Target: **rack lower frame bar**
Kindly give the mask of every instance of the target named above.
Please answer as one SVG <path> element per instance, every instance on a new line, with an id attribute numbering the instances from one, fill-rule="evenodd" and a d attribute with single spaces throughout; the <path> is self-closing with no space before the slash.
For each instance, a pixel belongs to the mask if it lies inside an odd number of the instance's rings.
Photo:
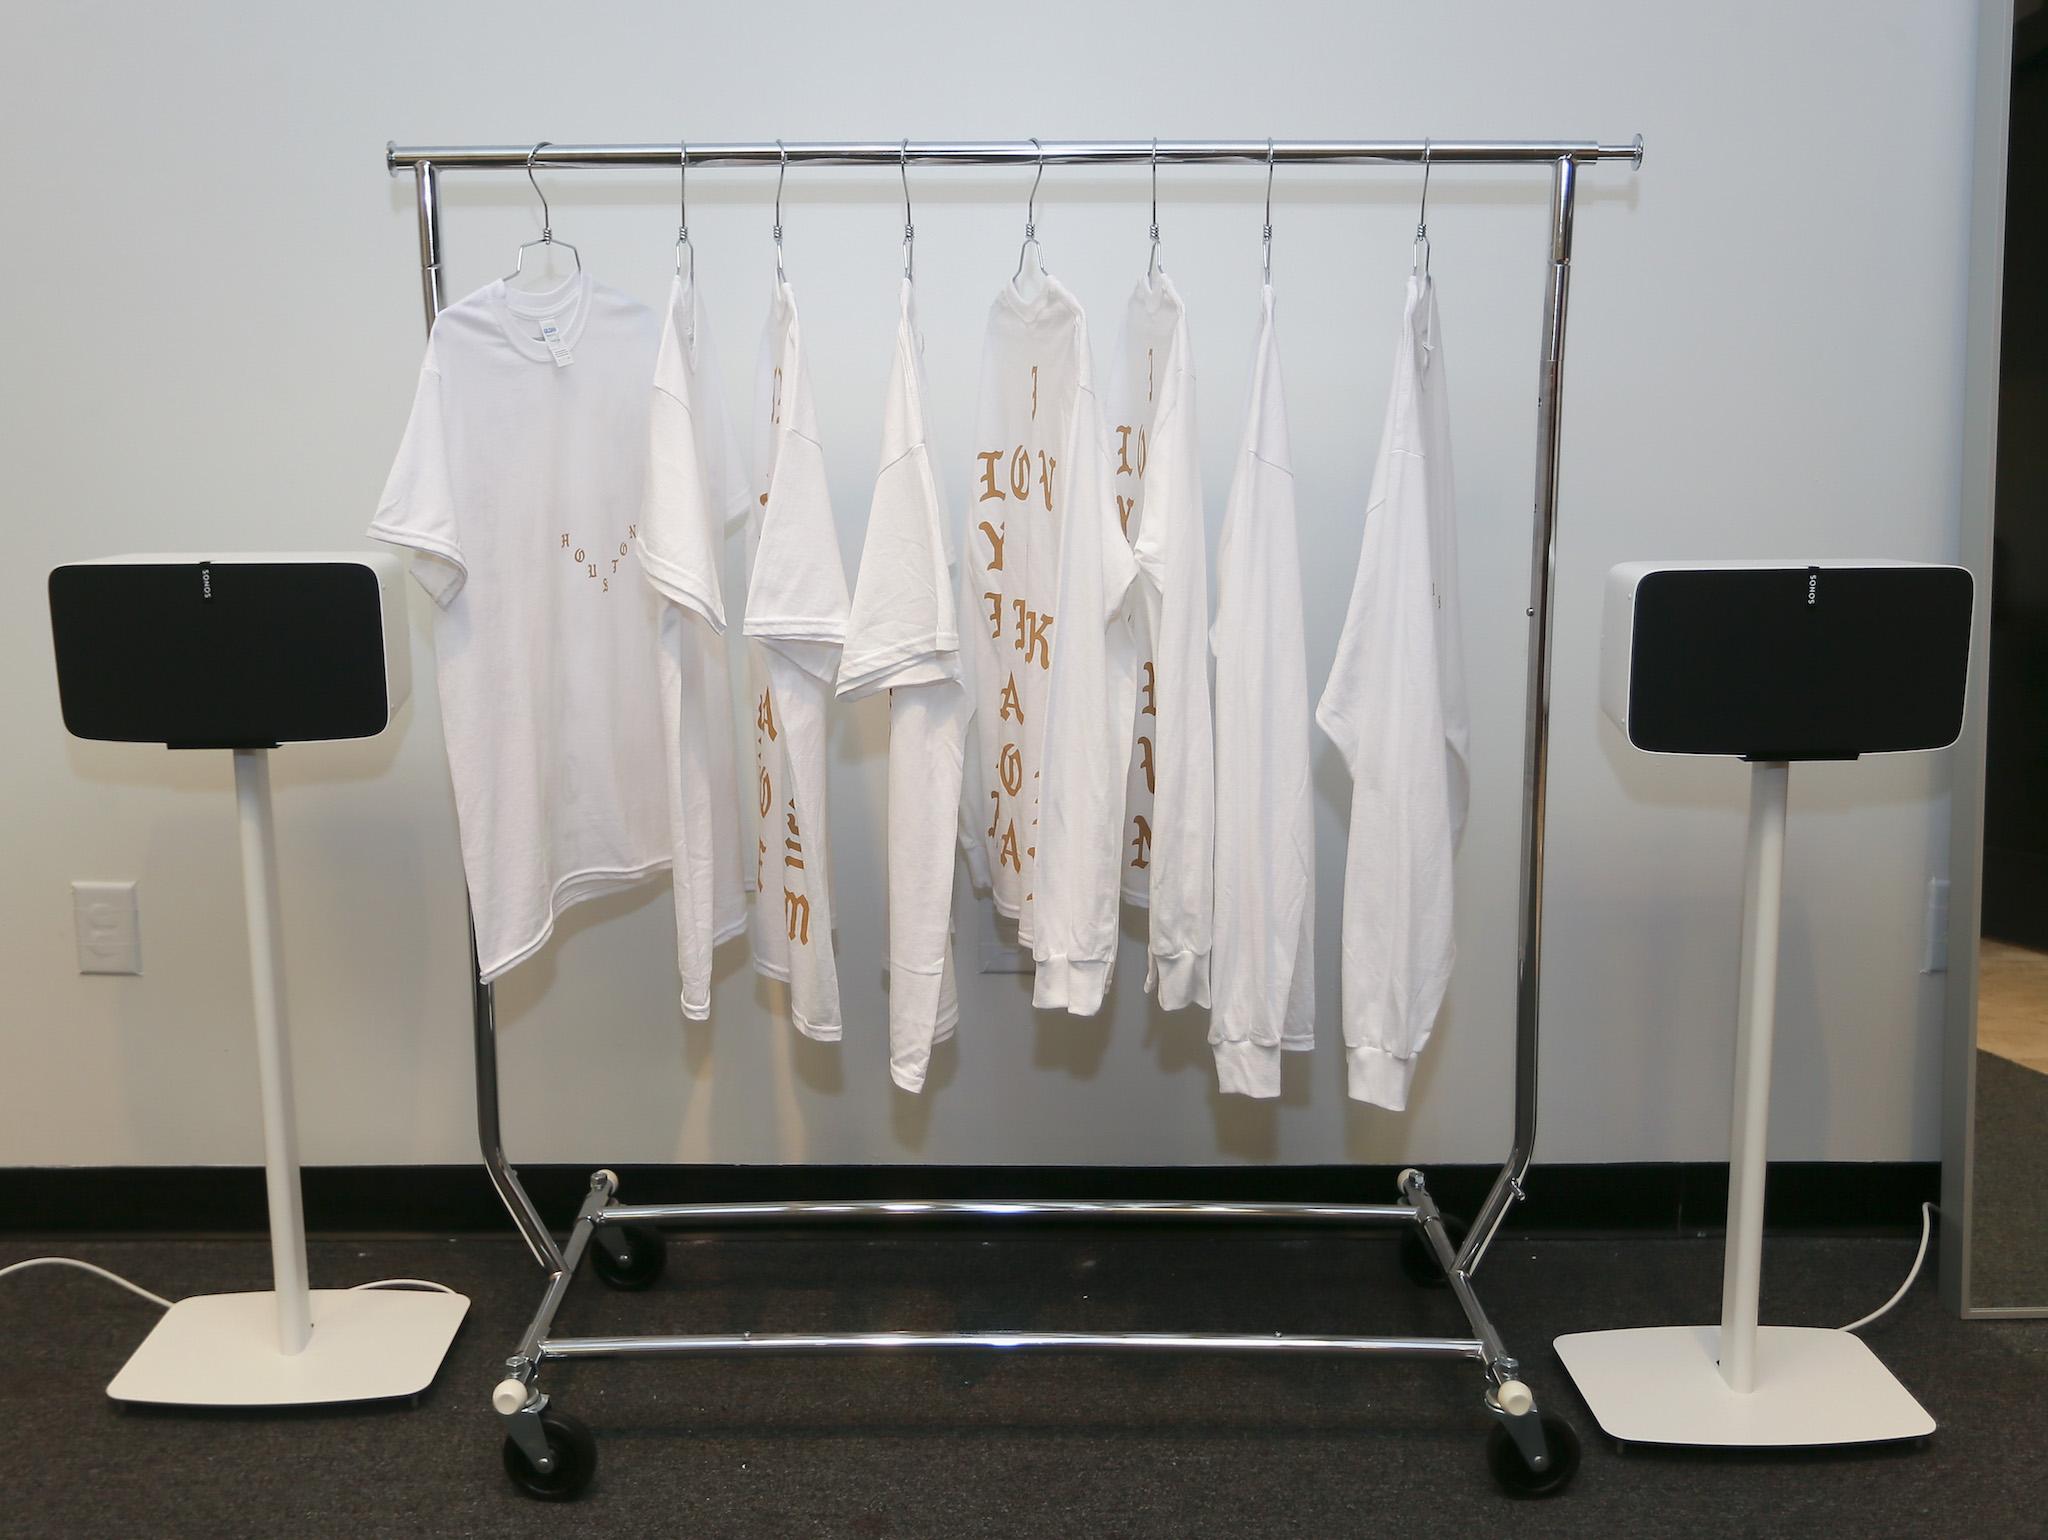
<path id="1" fill-rule="evenodd" d="M 749 1333 L 661 1336 L 545 1338 L 537 1348 L 540 1360 L 705 1354 L 800 1354 L 868 1350 L 895 1351 L 946 1351 L 953 1350 L 1206 1353 L 1273 1353 L 1311 1355 L 1378 1355 L 1414 1358 L 1453 1358 L 1484 1362 L 1485 1346 L 1474 1338 L 1138 1333 L 991 1332 L 975 1333 L 862 1332 L 858 1333 L 770 1334 Z"/>
<path id="2" fill-rule="evenodd" d="M 946 1200 L 830 1200 L 692 1204 L 608 1204 L 590 1217 L 598 1225 L 628 1224 L 669 1225 L 688 1228 L 833 1220 L 983 1219 L 990 1220 L 1179 1220 L 1204 1224 L 1235 1221 L 1352 1224 L 1417 1222 L 1418 1213 L 1404 1204 L 1356 1205 L 1148 1200 Z"/>
<path id="3" fill-rule="evenodd" d="M 493 1396 L 510 1441 L 543 1479 L 556 1469 L 557 1454 L 542 1421 L 549 1399 L 534 1381 L 542 1360 L 616 1356 L 951 1349 L 1190 1352 L 1293 1352 L 1477 1359 L 1486 1369 L 1485 1408 L 1503 1425 L 1531 1472 L 1545 1473 L 1552 1461 L 1532 1397 L 1478 1300 L 1472 1280 L 1511 1207 L 1524 1197 L 1537 1126 L 1548 742 L 1565 343 L 1578 173 L 1603 163 L 1643 163 L 1639 135 L 1630 143 L 1432 139 L 1327 141 L 1296 140 L 761 143 L 695 145 L 687 151 L 688 166 L 893 166 L 907 163 L 987 166 L 1163 163 L 1282 164 L 1293 166 L 1456 165 L 1549 166 L 1551 184 L 1538 387 L 1521 810 L 1512 1139 L 1498 1177 L 1461 1244 L 1455 1244 L 1418 1171 L 1403 1172 L 1399 1205 L 1212 1204 L 1144 1202 L 923 1202 L 619 1205 L 612 1201 L 617 1179 L 599 1171 L 565 1245 L 557 1245 L 506 1156 L 501 1137 L 494 990 L 471 973 L 479 1146 L 490 1180 L 548 1280 L 542 1302 Z M 1023 1218 L 1416 1224 L 1475 1335 L 1469 1338 L 1044 1333 L 864 1333 L 554 1338 L 547 1333 L 586 1252 L 594 1243 L 617 1260 L 629 1252 L 627 1226 L 668 1224 L 701 1228 L 838 1218 L 921 1218 L 1003 1221 Z M 445 302 L 439 175 L 442 171 L 677 167 L 683 146 L 640 144 L 387 147 L 386 168 L 414 175 L 423 309 L 429 332 Z"/>

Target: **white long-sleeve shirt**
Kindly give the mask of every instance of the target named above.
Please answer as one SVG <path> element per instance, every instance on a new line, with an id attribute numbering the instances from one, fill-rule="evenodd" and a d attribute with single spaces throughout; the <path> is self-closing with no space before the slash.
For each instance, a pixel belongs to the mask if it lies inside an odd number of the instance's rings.
<path id="1" fill-rule="evenodd" d="M 991 889 L 997 912 L 1017 922 L 1019 943 L 1035 947 L 1040 869 L 1044 756 L 1053 663 L 1066 623 L 1058 608 L 1063 533 L 1088 497 L 1075 489 L 1093 484 L 1103 507 L 1112 509 L 1101 463 L 1101 421 L 1091 384 L 1087 336 L 1081 308 L 1071 293 L 1050 275 L 1035 275 L 1029 289 L 1006 283 L 991 306 L 982 359 L 975 448 L 966 482 L 961 574 L 962 674 L 974 719 L 961 807 L 961 837 L 976 884 Z M 1090 452 L 1082 481 L 1076 481 L 1076 444 Z M 1113 868 L 1103 882 L 1113 911 L 1116 886 Z M 1107 836 L 1113 865 L 1116 830 Z M 1120 804 L 1121 760 L 1115 773 Z"/>
<path id="2" fill-rule="evenodd" d="M 1444 361 L 1432 283 L 1411 276 L 1354 591 L 1317 719 L 1342 753 L 1354 781 L 1342 927 L 1342 1013 L 1351 1097 L 1400 1111 L 1447 988 L 1454 960 L 1453 859 L 1467 804 L 1469 734 L 1462 669 L 1455 527 Z"/>
<path id="3" fill-rule="evenodd" d="M 669 758 L 668 792 L 682 1012 L 695 1020 L 708 1016 L 713 948 L 745 930 L 747 914 L 738 821 L 739 793 L 722 574 L 728 533 L 744 520 L 750 500 L 700 299 L 691 280 L 678 276 L 665 313 L 653 386 L 646 484 L 635 552 L 646 579 L 666 600 L 660 620 L 661 702 L 664 744 Z"/>
<path id="4" fill-rule="evenodd" d="M 1090 379 L 1086 335 L 1077 308 L 1074 325 L 1080 373 L 1058 496 L 1065 498 L 1055 601 L 1059 619 L 1045 710 L 1037 868 L 1031 943 L 1036 965 L 1033 1006 L 1089 1016 L 1099 1009 L 1113 975 L 1118 939 L 1125 796 L 1137 702 L 1138 651 L 1132 609 L 1139 568 L 1117 515 L 1107 432 Z"/>
<path id="5" fill-rule="evenodd" d="M 826 771 L 830 705 L 850 609 L 797 312 L 790 286 L 778 282 L 763 340 L 756 399 L 757 507 L 749 523 L 750 566 L 744 632 L 749 640 L 756 774 L 754 958 L 757 972 L 788 982 L 793 1024 L 808 1037 L 836 1041 L 843 1029 L 832 932 Z"/>
<path id="6" fill-rule="evenodd" d="M 1216 662 L 1215 737 L 1215 904 L 1211 1036 L 1220 1090 L 1265 1098 L 1280 1094 L 1280 1052 L 1314 1046 L 1314 850 L 1308 694 L 1294 481 L 1271 287 L 1264 291 L 1246 419 L 1219 543 L 1217 609 L 1211 638 Z"/>
<path id="7" fill-rule="evenodd" d="M 1132 617 L 1137 655 L 1134 749 L 1127 785 L 1120 866 L 1123 897 L 1151 910 L 1146 986 L 1165 1010 L 1209 1004 L 1215 819 L 1214 751 L 1207 652 L 1208 582 L 1193 368 L 1185 305 L 1164 271 L 1139 282 L 1126 309 L 1117 375 L 1116 416 L 1109 448 L 1118 519 L 1133 548 L 1138 577 Z"/>
<path id="8" fill-rule="evenodd" d="M 887 819 L 888 952 L 891 1077 L 905 1091 L 922 1090 L 934 1043 L 953 1034 L 959 1014 L 951 951 L 951 897 L 968 715 L 943 504 L 926 432 L 926 389 L 912 283 L 906 278 L 884 414 L 881 457 L 839 674 L 837 694 L 848 701 L 888 690 L 890 718 Z"/>

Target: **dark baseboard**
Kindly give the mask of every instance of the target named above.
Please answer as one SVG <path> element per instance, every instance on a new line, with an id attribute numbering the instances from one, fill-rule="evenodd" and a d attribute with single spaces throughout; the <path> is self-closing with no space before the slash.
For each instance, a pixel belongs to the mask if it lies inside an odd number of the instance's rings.
<path id="1" fill-rule="evenodd" d="M 1395 1201 L 1397 1166 L 1198 1167 L 662 1166 L 616 1167 L 629 1200 L 706 1202 L 893 1197 L 1174 1198 L 1326 1202 Z M 263 1172 L 253 1167 L 0 1167 L 0 1233 L 254 1233 L 266 1228 Z M 1725 1219 L 1728 1166 L 1706 1162 L 1537 1165 L 1507 1226 L 1515 1232 L 1616 1231 L 1687 1234 L 1718 1229 Z M 308 1229 L 329 1234 L 510 1233 L 509 1223 L 480 1165 L 308 1167 L 303 1174 Z M 1920 1204 L 1938 1197 L 1939 1165 L 1934 1162 L 1783 1162 L 1770 1166 L 1766 1223 L 1777 1231 L 1918 1231 Z M 550 1223 L 566 1223 L 588 1189 L 589 1166 L 521 1166 L 521 1179 Z M 1490 1165 L 1426 1166 L 1430 1189 L 1446 1212 L 1469 1217 L 1481 1204 L 1497 1173 Z"/>

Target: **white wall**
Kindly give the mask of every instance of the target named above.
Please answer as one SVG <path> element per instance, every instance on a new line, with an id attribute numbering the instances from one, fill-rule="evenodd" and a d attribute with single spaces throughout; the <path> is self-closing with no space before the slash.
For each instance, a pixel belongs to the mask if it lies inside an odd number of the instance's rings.
<path id="1" fill-rule="evenodd" d="M 1646 137 L 1648 163 L 1583 174 L 1571 323 L 1560 539 L 1541 1159 L 1709 1159 L 1724 1154 L 1745 772 L 1635 756 L 1597 713 L 1594 678 L 1601 574 L 1622 558 L 1838 555 L 1947 559 L 1956 547 L 1972 9 L 1939 3 L 1651 7 L 1623 4 L 1032 6 L 369 4 L 260 7 L 217 3 L 15 9 L 4 101 L 5 566 L 1 574 L 0 1164 L 252 1162 L 260 1159 L 227 760 L 68 740 L 59 724 L 41 584 L 55 562 L 129 550 L 356 546 L 408 407 L 421 338 L 410 180 L 384 176 L 384 142 L 1086 136 Z M 879 885 L 884 708 L 845 710 L 836 735 L 833 810 L 849 1040 L 836 1050 L 797 1039 L 732 952 L 706 1028 L 679 1022 L 666 893 L 590 904 L 500 990 L 510 1146 L 523 1159 L 1179 1162 L 1494 1159 L 1506 1146 L 1532 421 L 1548 175 L 1439 168 L 1429 202 L 1451 370 L 1476 758 L 1475 808 L 1460 863 L 1460 973 L 1407 1116 L 1347 1105 L 1334 1027 L 1345 777 L 1319 745 L 1321 1044 L 1263 1107 L 1216 1097 L 1200 1017 L 1147 1014 L 1134 942 L 1103 1020 L 1034 1019 L 1023 979 L 972 975 L 987 910 L 961 898 L 966 1023 L 922 1100 L 892 1091 L 885 1072 Z M 422 600 L 413 597 L 420 692 L 389 736 L 276 757 L 290 994 L 307 1159 L 318 1162 L 461 1162 L 472 1154 L 462 890 Z M 1921 756 L 1796 773 L 1773 1152 L 1787 1158 L 1932 1158 L 1937 1148 L 1939 982 L 1918 975 L 1926 882 L 1945 862 L 1945 766 Z M 1281 171 L 1273 250 L 1305 526 L 1310 665 L 1319 688 L 1350 584 L 1414 219 L 1413 171 Z M 844 550 L 858 558 L 890 342 L 901 217 L 894 173 L 794 172 L 785 197 L 787 264 L 805 306 Z M 1260 172 L 1167 167 L 1159 176 L 1165 253 L 1193 311 L 1212 521 L 1220 516 L 1256 317 Z M 964 487 L 981 317 L 1016 258 L 1026 176 L 936 169 L 912 175 L 937 436 Z M 1105 366 L 1122 297 L 1147 260 L 1144 172 L 1051 169 L 1039 202 L 1046 257 L 1090 306 Z M 771 172 L 693 176 L 692 228 L 738 405 L 769 287 Z M 673 176 L 553 174 L 555 223 L 594 271 L 656 303 L 669 277 Z M 445 177 L 451 293 L 498 276 L 536 223 L 523 177 Z M 139 879 L 146 973 L 123 980 L 74 974 L 68 881 Z"/>

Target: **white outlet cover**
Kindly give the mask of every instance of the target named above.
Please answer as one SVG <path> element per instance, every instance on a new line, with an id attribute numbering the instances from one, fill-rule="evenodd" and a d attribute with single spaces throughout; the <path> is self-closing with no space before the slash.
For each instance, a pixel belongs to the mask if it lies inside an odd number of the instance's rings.
<path id="1" fill-rule="evenodd" d="M 79 881 L 72 884 L 78 967 L 81 974 L 141 975 L 142 969 L 139 938 L 139 916 L 136 883 L 132 881 L 101 882 Z"/>

